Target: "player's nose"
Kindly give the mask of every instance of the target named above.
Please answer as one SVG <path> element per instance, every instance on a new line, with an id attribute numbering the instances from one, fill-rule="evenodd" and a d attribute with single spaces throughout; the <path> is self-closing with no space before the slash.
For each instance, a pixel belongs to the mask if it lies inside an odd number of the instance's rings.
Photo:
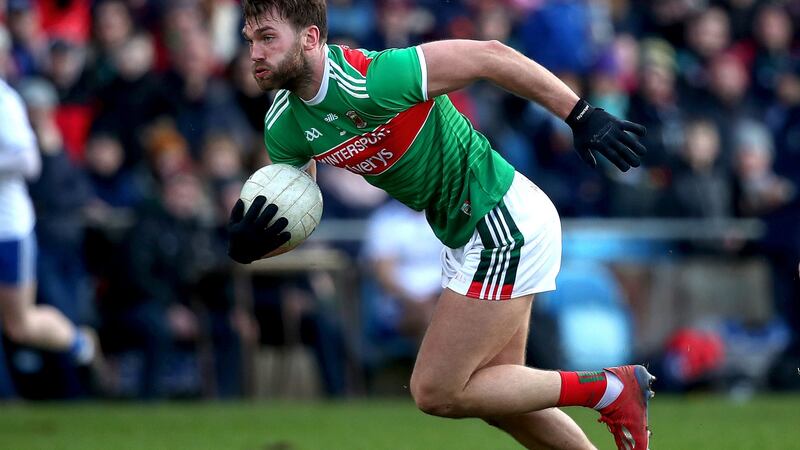
<path id="1" fill-rule="evenodd" d="M 261 49 L 259 45 L 253 45 L 250 49 L 250 57 L 251 61 L 258 62 L 264 61 L 265 59 L 265 55 L 263 49 Z"/>

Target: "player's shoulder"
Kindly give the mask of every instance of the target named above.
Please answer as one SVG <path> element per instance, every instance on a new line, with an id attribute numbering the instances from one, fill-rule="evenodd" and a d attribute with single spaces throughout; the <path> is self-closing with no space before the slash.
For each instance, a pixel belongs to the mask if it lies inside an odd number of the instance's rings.
<path id="1" fill-rule="evenodd" d="M 372 61 L 379 52 L 362 49 L 354 49 L 344 45 L 332 44 L 328 46 L 329 50 L 329 60 L 334 74 L 338 74 L 347 78 L 345 79 L 365 79 L 368 69 Z"/>

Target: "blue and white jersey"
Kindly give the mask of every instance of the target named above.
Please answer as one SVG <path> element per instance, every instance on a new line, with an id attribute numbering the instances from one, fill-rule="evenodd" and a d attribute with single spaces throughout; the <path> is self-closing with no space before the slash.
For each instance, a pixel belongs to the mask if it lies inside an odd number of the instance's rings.
<path id="1" fill-rule="evenodd" d="M 33 206 L 27 190 L 26 179 L 37 177 L 41 166 L 41 161 L 34 133 L 30 125 L 22 99 L 4 80 L 0 79 L 0 240 L 10 240 L 23 238 L 32 231 L 35 220 Z"/>

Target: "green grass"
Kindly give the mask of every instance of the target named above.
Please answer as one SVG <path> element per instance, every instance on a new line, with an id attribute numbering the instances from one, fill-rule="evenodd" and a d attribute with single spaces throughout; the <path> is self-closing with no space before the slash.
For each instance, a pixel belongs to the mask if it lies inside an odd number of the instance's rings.
<path id="1" fill-rule="evenodd" d="M 417 411 L 410 401 L 359 401 L 335 403 L 165 403 L 161 404 L 77 403 L 0 404 L 0 448 L 7 450 L 42 450 L 207 449 L 254 450 L 337 449 L 507 449 L 518 448 L 510 438 L 477 420 L 448 420 L 431 417 Z M 732 403 L 725 398 L 708 396 L 680 397 L 657 396 L 651 406 L 651 427 L 655 433 L 650 446 L 656 450 L 702 449 L 706 450 L 725 449 L 782 450 L 800 448 L 800 395 L 763 396 L 742 404 Z M 593 411 L 570 407 L 567 412 L 574 417 L 600 449 L 614 449 L 613 442 Z"/>

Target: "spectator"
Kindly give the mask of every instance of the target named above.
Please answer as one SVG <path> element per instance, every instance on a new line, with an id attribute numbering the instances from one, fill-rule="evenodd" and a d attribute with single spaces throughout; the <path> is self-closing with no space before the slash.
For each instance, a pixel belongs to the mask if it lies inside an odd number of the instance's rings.
<path id="1" fill-rule="evenodd" d="M 209 259 L 209 267 L 198 282 L 196 291 L 203 319 L 210 342 L 213 358 L 208 367 L 211 378 L 212 397 L 229 398 L 240 396 L 244 393 L 242 368 L 243 346 L 253 348 L 258 344 L 259 334 L 258 324 L 252 310 L 246 307 L 245 302 L 237 301 L 230 260 L 227 256 L 227 225 L 229 213 L 239 196 L 243 183 L 237 178 L 219 179 L 212 187 L 213 206 L 215 213 L 212 224 L 212 253 L 213 259 Z"/>
<path id="2" fill-rule="evenodd" d="M 736 207 L 739 214 L 743 216 L 763 216 L 779 209 L 789 204 L 797 194 L 797 186 L 791 181 L 776 174 L 773 167 L 774 153 L 772 138 L 764 126 L 755 122 L 745 122 L 739 128 L 735 136 L 736 141 L 735 154 L 735 167 L 737 194 Z"/>
<path id="3" fill-rule="evenodd" d="M 730 28 L 729 19 L 726 12 L 722 8 L 712 7 L 698 13 L 688 24 L 685 37 L 686 47 L 678 53 L 678 65 L 682 80 L 690 90 L 707 89 L 714 83 L 708 74 L 709 64 L 725 52 L 731 46 Z"/>
<path id="4" fill-rule="evenodd" d="M 121 47 L 131 39 L 134 33 L 134 23 L 127 5 L 123 0 L 102 0 L 94 5 L 93 18 L 93 38 L 91 55 L 87 69 L 92 85 L 97 89 L 102 89 L 118 74 L 114 56 Z M 152 65 L 145 65 L 143 69 L 148 70 Z"/>
<path id="5" fill-rule="evenodd" d="M 168 118 L 155 123 L 148 128 L 144 137 L 146 150 L 147 164 L 142 169 L 144 178 L 149 182 L 148 193 L 158 191 L 160 185 L 173 175 L 178 174 L 188 169 L 193 165 L 187 141 Z"/>
<path id="6" fill-rule="evenodd" d="M 124 167 L 124 151 L 120 142 L 115 135 L 102 132 L 94 132 L 89 138 L 85 154 L 85 165 L 91 191 L 91 196 L 85 212 L 88 226 L 84 252 L 88 267 L 95 281 L 97 302 L 115 301 L 118 295 L 114 290 L 121 285 L 118 281 L 127 277 L 124 261 L 125 253 L 123 244 L 126 232 L 133 223 L 135 214 L 145 198 L 145 192 L 140 180 L 135 177 L 133 171 Z"/>
<path id="7" fill-rule="evenodd" d="M 203 174 L 207 180 L 213 185 L 224 184 L 231 180 L 240 180 L 246 178 L 242 160 L 243 152 L 237 143 L 231 136 L 221 132 L 218 132 L 207 137 L 204 143 L 201 154 L 201 163 Z"/>
<path id="8" fill-rule="evenodd" d="M 99 94 L 100 105 L 97 119 L 93 125 L 95 129 L 105 130 L 118 136 L 125 151 L 124 166 L 129 169 L 140 165 L 144 160 L 142 135 L 148 126 L 169 113 L 169 104 L 164 98 L 166 94 L 159 76 L 152 71 L 154 55 L 153 43 L 149 35 L 139 34 L 120 44 L 112 55 L 117 74 Z"/>
<path id="9" fill-rule="evenodd" d="M 375 324 L 378 332 L 404 335 L 419 345 L 432 315 L 436 300 L 442 289 L 441 285 L 440 262 L 441 245 L 431 231 L 423 213 L 414 211 L 395 201 L 378 208 L 369 220 L 364 247 L 364 254 L 372 276 L 377 282 L 378 293 L 365 301 L 372 303 L 367 309 L 374 312 L 374 316 L 365 319 Z"/>
<path id="10" fill-rule="evenodd" d="M 50 66 L 46 74 L 57 89 L 59 96 L 59 105 L 56 112 L 56 120 L 63 135 L 65 148 L 71 158 L 75 161 L 82 161 L 86 138 L 93 119 L 93 97 L 94 93 L 85 69 L 87 50 L 85 45 L 59 39 L 54 41 L 51 45 Z"/>
<path id="11" fill-rule="evenodd" d="M 776 174 L 773 166 L 774 150 L 771 136 L 763 125 L 753 122 L 747 122 L 737 130 L 735 161 L 735 198 L 737 211 L 741 216 L 762 218 L 767 226 L 764 236 L 753 245 L 754 251 L 767 258 L 772 270 L 772 286 L 776 312 L 789 324 L 793 340 L 785 356 L 795 362 L 800 355 L 800 307 L 796 301 L 800 296 L 800 284 L 797 280 L 798 262 L 800 258 L 800 229 L 796 226 L 800 220 L 800 203 L 797 191 L 798 187 L 795 180 L 788 179 Z"/>
<path id="12" fill-rule="evenodd" d="M 160 203 L 145 211 L 138 224 L 134 227 L 129 239 L 129 288 L 127 297 L 118 299 L 114 305 L 107 304 L 105 334 L 116 350 L 141 347 L 144 365 L 141 384 L 136 394 L 146 398 L 160 397 L 170 393 L 163 381 L 169 359 L 180 349 L 192 352 L 201 332 L 201 323 L 193 307 L 197 284 L 204 272 L 214 264 L 211 230 L 203 219 L 202 211 L 208 211 L 208 203 L 204 202 L 201 186 L 196 176 L 188 172 L 178 172 L 164 179 L 159 197 Z M 184 389 L 198 389 L 198 386 L 185 386 Z M 193 364 L 188 370 L 197 370 Z"/>
<path id="13" fill-rule="evenodd" d="M 124 216 L 132 213 L 134 209 L 138 207 L 144 196 L 140 185 L 131 172 L 123 167 L 124 151 L 120 142 L 114 135 L 101 132 L 96 132 L 90 136 L 87 144 L 85 165 L 92 193 L 92 199 L 87 211 L 94 222 L 102 226 L 111 225 L 109 221 L 114 222 L 113 216 Z"/>
<path id="14" fill-rule="evenodd" d="M 763 107 L 775 101 L 779 75 L 794 63 L 800 60 L 800 56 L 793 54 L 792 41 L 793 32 L 792 19 L 782 6 L 775 4 L 767 4 L 759 9 L 755 17 L 752 46 L 750 50 L 754 53 L 750 76 L 752 93 Z"/>
<path id="15" fill-rule="evenodd" d="M 720 152 L 720 143 L 719 134 L 714 123 L 703 119 L 690 121 L 686 126 L 685 143 L 673 175 L 665 209 L 667 214 L 679 217 L 706 218 L 727 218 L 732 216 L 732 206 L 731 191 L 727 174 L 716 162 Z"/>
<path id="16" fill-rule="evenodd" d="M 182 34 L 171 54 L 175 63 L 174 70 L 167 74 L 165 79 L 166 93 L 177 128 L 188 142 L 190 152 L 194 157 L 198 157 L 203 139 L 212 131 L 226 130 L 240 140 L 249 138 L 251 134 L 250 129 L 242 112 L 234 102 L 233 92 L 225 82 L 214 75 L 215 63 L 211 49 L 208 35 L 201 29 Z"/>
<path id="17" fill-rule="evenodd" d="M 721 163 L 730 168 L 732 158 L 731 151 L 736 145 L 733 138 L 735 132 L 744 121 L 758 115 L 747 89 L 749 82 L 747 70 L 742 61 L 732 54 L 724 54 L 716 57 L 710 64 L 708 75 L 709 80 L 708 90 L 698 93 L 691 98 L 695 101 L 688 102 L 688 107 L 707 117 L 712 119 L 720 130 L 722 152 L 720 156 Z"/>
<path id="18" fill-rule="evenodd" d="M 766 120 L 775 137 L 775 146 L 776 150 L 775 161 L 776 172 L 790 179 L 800 180 L 800 139 L 795 138 L 800 134 L 800 60 L 794 64 L 780 71 L 776 78 L 777 87 L 776 88 L 777 100 L 769 109 L 766 116 Z"/>
<path id="19" fill-rule="evenodd" d="M 84 233 L 83 210 L 90 198 L 90 188 L 84 172 L 67 157 L 60 132 L 55 122 L 55 110 L 58 100 L 55 89 L 44 79 L 26 79 L 20 86 L 20 93 L 27 104 L 31 123 L 37 136 L 41 153 L 42 169 L 39 179 L 30 186 L 31 196 L 34 201 L 37 219 L 36 228 L 39 252 L 37 261 L 38 287 L 38 297 L 41 302 L 56 307 L 73 322 L 84 323 L 94 319 L 94 311 L 90 302 L 88 280 L 82 255 Z"/>
<path id="20" fill-rule="evenodd" d="M 41 29 L 38 18 L 32 0 L 9 0 L 8 5 L 8 25 L 13 44 L 12 50 L 13 64 L 13 69 L 9 75 L 11 80 L 21 77 L 35 75 L 41 75 L 49 65 L 49 57 L 48 38 L 45 32 Z"/>
<path id="21" fill-rule="evenodd" d="M 648 150 L 648 156 L 643 162 L 649 169 L 664 170 L 677 155 L 683 144 L 683 112 L 679 105 L 679 95 L 676 85 L 676 57 L 674 48 L 664 40 L 656 39 L 646 39 L 641 42 L 640 73 L 638 90 L 631 98 L 629 117 L 634 117 L 647 127 L 649 133 L 642 139 Z"/>

